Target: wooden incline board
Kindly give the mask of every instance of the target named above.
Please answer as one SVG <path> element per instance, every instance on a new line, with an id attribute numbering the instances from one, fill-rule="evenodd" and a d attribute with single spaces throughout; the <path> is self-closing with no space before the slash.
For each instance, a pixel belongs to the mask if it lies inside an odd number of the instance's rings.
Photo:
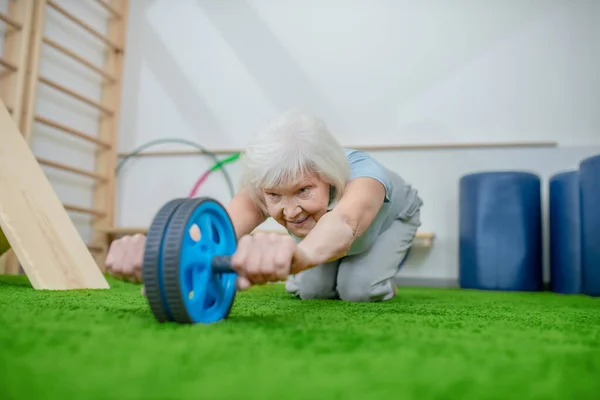
<path id="1" fill-rule="evenodd" d="M 12 247 L 32 285 L 36 289 L 64 290 L 79 289 L 108 289 L 109 285 L 92 256 L 27 143 L 9 113 L 4 103 L 0 99 L 0 226 Z"/>

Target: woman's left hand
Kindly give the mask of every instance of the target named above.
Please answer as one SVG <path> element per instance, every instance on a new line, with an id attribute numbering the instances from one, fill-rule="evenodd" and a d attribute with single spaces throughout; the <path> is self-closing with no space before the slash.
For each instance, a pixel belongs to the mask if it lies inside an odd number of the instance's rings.
<path id="1" fill-rule="evenodd" d="M 233 255 L 231 260 L 233 269 L 239 274 L 238 283 L 239 290 L 244 290 L 253 285 L 258 285 L 270 282 L 277 282 L 286 280 L 290 274 L 305 268 L 309 264 L 307 255 L 300 251 L 295 240 L 291 236 L 272 233 L 265 233 L 259 232 L 252 235 L 243 236 L 239 241 L 236 251 Z"/>

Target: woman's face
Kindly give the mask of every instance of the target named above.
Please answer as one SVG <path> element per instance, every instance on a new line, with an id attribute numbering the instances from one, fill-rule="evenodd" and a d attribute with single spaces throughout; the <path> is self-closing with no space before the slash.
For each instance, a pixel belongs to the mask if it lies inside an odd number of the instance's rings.
<path id="1" fill-rule="evenodd" d="M 289 232 L 298 237 L 305 237 L 315 225 L 320 218 L 326 213 L 329 202 L 330 190 L 330 185 L 322 179 L 316 174 L 312 173 L 295 182 L 273 188 L 263 188 L 263 193 L 268 211 L 271 217 L 275 219 L 278 223 L 285 227 Z"/>

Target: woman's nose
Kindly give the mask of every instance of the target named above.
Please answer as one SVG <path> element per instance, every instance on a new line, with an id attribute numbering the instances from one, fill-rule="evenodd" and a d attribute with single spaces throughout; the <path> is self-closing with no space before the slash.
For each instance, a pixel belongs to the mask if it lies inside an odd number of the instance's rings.
<path id="1" fill-rule="evenodd" d="M 293 218 L 300 214 L 301 211 L 300 207 L 296 204 L 286 204 L 284 207 L 284 216 L 287 218 Z"/>

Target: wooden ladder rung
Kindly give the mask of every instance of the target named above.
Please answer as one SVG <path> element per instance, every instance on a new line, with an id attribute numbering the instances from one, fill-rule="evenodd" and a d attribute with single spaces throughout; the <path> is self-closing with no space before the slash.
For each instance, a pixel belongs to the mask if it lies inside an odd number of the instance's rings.
<path id="1" fill-rule="evenodd" d="M 0 56 L 0 66 L 2 66 L 9 70 L 14 72 L 18 70 L 18 66 L 15 64 Z"/>
<path id="2" fill-rule="evenodd" d="M 416 237 L 416 238 L 423 239 L 430 239 L 428 240 L 434 239 L 435 235 L 434 233 L 428 232 L 417 232 Z"/>
<path id="3" fill-rule="evenodd" d="M 103 35 L 91 27 L 86 23 L 82 20 L 70 13 L 58 4 L 52 0 L 47 0 L 47 5 L 51 7 L 65 17 L 73 22 L 78 25 L 92 35 L 106 44 L 110 47 L 117 51 L 122 52 L 122 50 L 119 46 L 114 43 L 107 37 Z"/>
<path id="4" fill-rule="evenodd" d="M 147 228 L 141 227 L 111 227 L 107 228 L 98 228 L 97 231 L 101 233 L 109 234 L 118 236 L 121 235 L 126 235 L 143 234 L 147 233 Z"/>
<path id="5" fill-rule="evenodd" d="M 106 149 L 110 149 L 112 147 L 110 143 L 95 137 L 89 134 L 79 131 L 60 123 L 39 115 L 34 116 L 35 121 L 45 125 L 62 131 L 82 139 L 96 144 Z"/>
<path id="6" fill-rule="evenodd" d="M 103 183 L 107 182 L 108 178 L 101 175 L 78 168 L 70 166 L 69 165 L 53 161 L 39 157 L 35 157 L 40 164 L 59 169 L 80 175 L 84 176 L 89 177 Z"/>
<path id="7" fill-rule="evenodd" d="M 94 244 L 87 244 L 87 247 L 90 252 L 99 253 L 106 251 L 106 250 L 105 246 Z"/>
<path id="8" fill-rule="evenodd" d="M 123 18 L 122 17 L 121 14 L 117 11 L 110 5 L 105 1 L 101 0 L 94 0 L 116 18 L 119 19 Z"/>
<path id="9" fill-rule="evenodd" d="M 0 21 L 4 22 L 8 25 L 17 30 L 21 30 L 23 26 L 20 22 L 15 20 L 7 15 L 1 12 L 0 13 Z"/>
<path id="10" fill-rule="evenodd" d="M 112 83 L 116 82 L 116 78 L 106 72 L 89 61 L 63 46 L 56 42 L 46 37 L 45 36 L 42 40 L 45 44 L 51 47 L 69 57 L 104 77 L 108 81 Z"/>
<path id="11" fill-rule="evenodd" d="M 78 100 L 98 109 L 111 116 L 115 113 L 113 111 L 107 108 L 101 104 L 86 97 L 54 81 L 44 77 L 40 75 L 39 81 L 53 88 Z"/>
<path id="12" fill-rule="evenodd" d="M 64 208 L 68 211 L 69 211 L 88 214 L 93 215 L 97 217 L 102 218 L 106 216 L 106 213 L 102 211 L 75 205 L 67 204 L 63 204 Z"/>
<path id="13" fill-rule="evenodd" d="M 427 247 L 431 246 L 435 237 L 435 234 L 430 232 L 417 232 L 415 239 L 420 242 L 423 246 Z"/>

